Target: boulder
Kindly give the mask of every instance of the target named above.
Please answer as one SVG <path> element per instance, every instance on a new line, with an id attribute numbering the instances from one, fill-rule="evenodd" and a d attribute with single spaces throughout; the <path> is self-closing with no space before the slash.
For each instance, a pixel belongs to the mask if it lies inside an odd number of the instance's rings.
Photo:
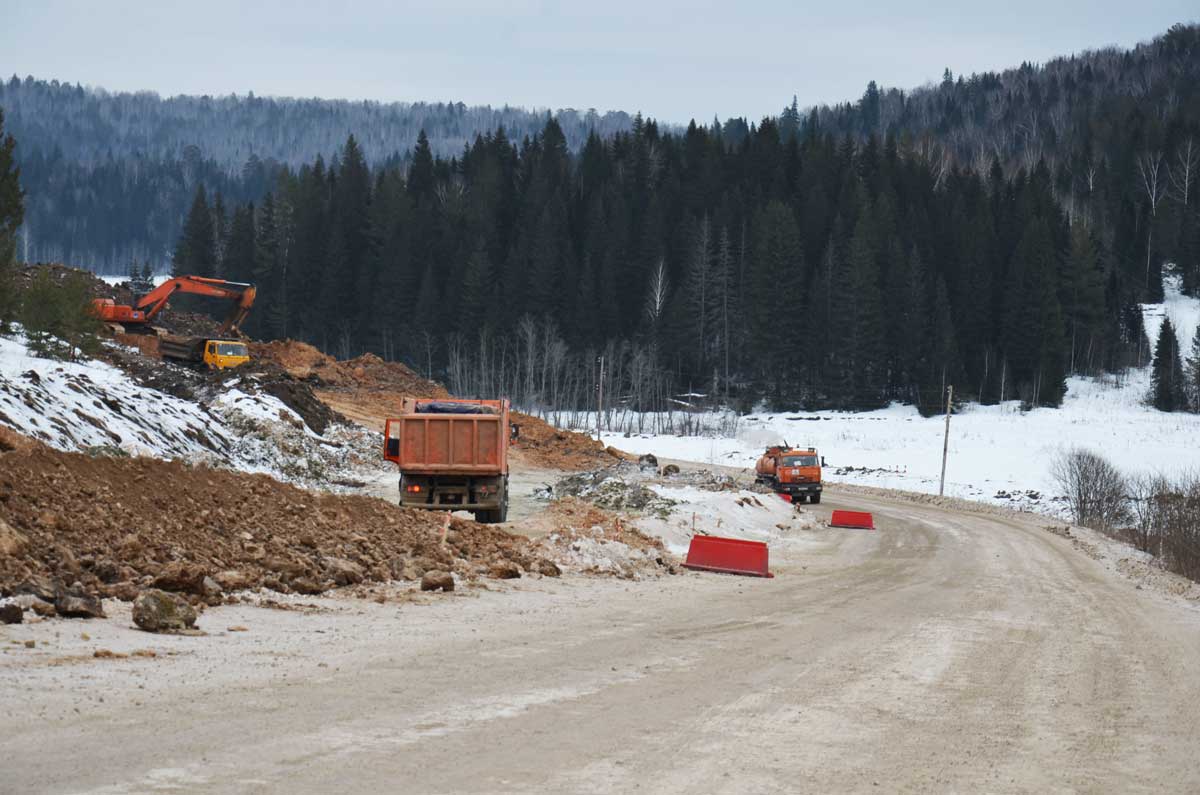
<path id="1" fill-rule="evenodd" d="M 505 560 L 500 560 L 493 563 L 489 568 L 489 576 L 496 579 L 513 579 L 521 577 L 521 572 L 519 567 L 515 563 Z"/>
<path id="2" fill-rule="evenodd" d="M 325 588 L 322 584 L 313 578 L 307 576 L 303 576 L 293 579 L 289 584 L 292 590 L 298 593 L 306 595 L 317 595 L 323 592 Z"/>
<path id="3" fill-rule="evenodd" d="M 44 576 L 33 576 L 20 585 L 15 591 L 19 594 L 30 594 L 45 602 L 53 604 L 62 588 L 62 583 L 52 578 Z"/>
<path id="4" fill-rule="evenodd" d="M 342 586 L 360 583 L 365 579 L 365 572 L 363 567 L 356 563 L 342 558 L 326 558 L 323 564 L 326 574 L 333 579 L 335 583 Z"/>
<path id="5" fill-rule="evenodd" d="M 108 597 L 117 599 L 124 602 L 130 602 L 134 600 L 140 591 L 140 588 L 133 582 L 129 580 L 123 580 L 123 581 L 107 586 L 105 590 Z"/>
<path id="6" fill-rule="evenodd" d="M 297 560 L 280 556 L 268 558 L 264 563 L 264 567 L 270 571 L 283 575 L 284 579 L 288 579 L 295 578 L 311 574 L 307 563 Z"/>
<path id="7" fill-rule="evenodd" d="M 240 571 L 234 570 L 226 570 L 217 573 L 212 576 L 220 588 L 227 592 L 232 591 L 244 590 L 250 586 L 250 581 L 249 577 Z"/>
<path id="8" fill-rule="evenodd" d="M 113 584 L 125 578 L 120 566 L 110 559 L 102 558 L 92 564 L 91 569 L 93 574 L 101 581 L 106 584 Z"/>
<path id="9" fill-rule="evenodd" d="M 80 584 L 76 583 L 71 587 L 60 592 L 54 603 L 54 607 L 58 615 L 65 617 L 92 618 L 104 618 L 105 616 L 100 598 L 84 590 Z"/>
<path id="10" fill-rule="evenodd" d="M 658 470 L 658 459 L 652 454 L 643 454 L 638 459 L 638 465 L 640 469 L 647 470 Z"/>
<path id="11" fill-rule="evenodd" d="M 132 612 L 133 621 L 141 629 L 151 632 L 173 632 L 193 628 L 197 618 L 195 610 L 181 597 L 176 594 L 156 589 L 150 589 L 141 592 L 134 602 Z"/>
<path id="12" fill-rule="evenodd" d="M 13 603 L 8 603 L 0 607 L 0 623 L 7 624 L 19 624 L 23 622 L 23 611 L 20 605 Z"/>
<path id="13" fill-rule="evenodd" d="M 45 618 L 54 617 L 57 613 L 54 604 L 41 599 L 32 595 L 25 595 L 31 600 L 28 609 L 32 610 L 36 615 Z"/>
<path id="14" fill-rule="evenodd" d="M 450 592 L 454 590 L 455 586 L 453 575 L 444 571 L 435 570 L 426 572 L 421 578 L 420 587 L 421 591 L 433 591 L 440 590 L 444 592 Z"/>
<path id="15" fill-rule="evenodd" d="M 28 546 L 28 538 L 3 520 L 0 518 L 0 557 L 18 557 Z"/>
<path id="16" fill-rule="evenodd" d="M 205 594 L 204 581 L 207 577 L 207 573 L 203 567 L 195 564 L 180 561 L 176 561 L 166 565 L 153 580 L 153 587 L 160 590 L 201 595 Z"/>
<path id="17" fill-rule="evenodd" d="M 674 464 L 668 464 L 662 467 L 661 474 L 664 476 L 678 475 L 680 472 L 680 468 Z"/>
<path id="18" fill-rule="evenodd" d="M 540 574 L 547 577 L 558 577 L 562 574 L 560 568 L 553 562 L 544 558 L 536 561 L 534 565 L 534 570 Z"/>

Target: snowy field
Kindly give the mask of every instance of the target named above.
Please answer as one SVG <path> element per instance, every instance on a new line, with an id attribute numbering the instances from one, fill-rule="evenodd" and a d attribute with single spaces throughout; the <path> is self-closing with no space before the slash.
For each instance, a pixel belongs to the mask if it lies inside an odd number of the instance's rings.
<path id="1" fill-rule="evenodd" d="M 1131 372 L 1124 380 L 1071 378 L 1062 408 L 1021 411 L 1017 401 L 991 406 L 966 404 L 952 417 L 946 483 L 947 495 L 1052 513 L 1062 511 L 1050 469 L 1059 453 L 1080 446 L 1103 454 L 1124 471 L 1172 474 L 1200 468 L 1200 415 L 1158 412 L 1145 404 L 1150 375 L 1147 368 Z M 826 480 L 937 494 L 942 456 L 944 418 L 922 418 L 913 407 L 896 404 L 873 412 L 759 413 L 740 418 L 736 438 L 721 438 L 604 434 L 605 443 L 632 453 L 751 469 L 766 446 L 784 441 L 799 446 L 813 445 L 827 458 Z M 1200 301 L 1181 296 L 1176 280 L 1167 280 L 1165 304 L 1143 306 L 1147 334 L 1153 345 L 1165 315 L 1173 319 L 1183 352 L 1188 351 L 1200 317 Z"/>

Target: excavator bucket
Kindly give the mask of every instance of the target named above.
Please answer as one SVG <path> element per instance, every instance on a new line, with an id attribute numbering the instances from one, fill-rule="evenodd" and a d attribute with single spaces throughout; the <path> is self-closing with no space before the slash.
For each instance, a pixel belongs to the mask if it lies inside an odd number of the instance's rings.
<path id="1" fill-rule="evenodd" d="M 874 529 L 873 516 L 871 513 L 840 510 L 836 510 L 832 512 L 829 524 L 830 527 L 850 528 L 861 529 Z"/>
<path id="2" fill-rule="evenodd" d="M 769 578 L 774 576 L 768 569 L 768 549 L 766 543 L 730 538 L 697 535 L 691 539 L 687 556 L 683 565 L 690 569 Z"/>

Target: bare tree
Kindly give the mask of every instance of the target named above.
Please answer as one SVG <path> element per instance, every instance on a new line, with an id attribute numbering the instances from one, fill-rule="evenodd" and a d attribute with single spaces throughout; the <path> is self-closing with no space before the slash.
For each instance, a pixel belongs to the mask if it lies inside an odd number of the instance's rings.
<path id="1" fill-rule="evenodd" d="M 651 329 L 652 340 L 656 343 L 660 324 L 665 311 L 669 287 L 664 261 L 660 260 L 650 279 L 649 290 L 646 301 L 645 312 L 648 323 Z"/>
<path id="2" fill-rule="evenodd" d="M 1142 152 L 1137 159 L 1138 170 L 1151 212 L 1151 217 L 1148 232 L 1145 275 L 1145 287 L 1149 287 L 1151 257 L 1154 226 L 1156 218 L 1157 207 L 1165 194 L 1167 183 L 1161 176 L 1163 158 L 1161 152 Z"/>
<path id="3" fill-rule="evenodd" d="M 1175 165 L 1168 170 L 1172 187 L 1171 196 L 1186 208 L 1189 204 L 1190 196 L 1190 188 L 1196 178 L 1197 169 L 1200 165 L 1200 150 L 1195 146 L 1193 138 L 1189 137 L 1176 153 Z"/>
<path id="4" fill-rule="evenodd" d="M 1100 455 L 1087 450 L 1075 449 L 1061 455 L 1051 466 L 1051 475 L 1066 497 L 1076 523 L 1109 533 L 1128 517 L 1125 478 L 1113 465 Z"/>

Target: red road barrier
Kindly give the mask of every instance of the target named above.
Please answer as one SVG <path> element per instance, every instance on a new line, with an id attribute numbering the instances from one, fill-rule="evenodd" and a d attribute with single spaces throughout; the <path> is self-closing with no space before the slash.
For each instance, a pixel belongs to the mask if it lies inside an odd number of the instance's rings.
<path id="1" fill-rule="evenodd" d="M 790 503 L 792 502 L 791 495 L 784 493 L 777 493 L 778 496 L 786 502 Z"/>
<path id="2" fill-rule="evenodd" d="M 872 513 L 840 510 L 836 510 L 832 512 L 829 524 L 832 527 L 855 528 L 864 529 L 874 529 L 873 518 Z"/>
<path id="3" fill-rule="evenodd" d="M 720 537 L 699 535 L 692 537 L 684 566 L 691 569 L 763 577 L 773 577 L 768 568 L 768 549 L 766 544 L 762 542 Z"/>

